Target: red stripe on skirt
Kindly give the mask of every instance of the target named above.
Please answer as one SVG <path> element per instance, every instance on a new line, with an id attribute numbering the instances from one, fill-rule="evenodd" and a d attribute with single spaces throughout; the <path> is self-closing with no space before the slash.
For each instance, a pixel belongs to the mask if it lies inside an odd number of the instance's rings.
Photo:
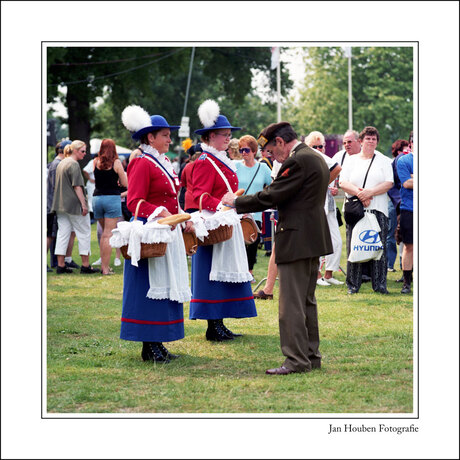
<path id="1" fill-rule="evenodd" d="M 179 323 L 183 323 L 184 319 L 175 320 L 171 321 L 154 321 L 140 320 L 125 318 L 122 317 L 121 320 L 123 322 L 133 323 L 137 324 L 156 325 L 167 325 Z"/>
<path id="2" fill-rule="evenodd" d="M 197 303 L 199 302 L 206 303 L 220 303 L 236 301 L 241 301 L 254 299 L 253 295 L 249 297 L 240 298 L 226 299 L 217 300 L 199 299 L 193 299 L 189 302 L 193 303 Z"/>

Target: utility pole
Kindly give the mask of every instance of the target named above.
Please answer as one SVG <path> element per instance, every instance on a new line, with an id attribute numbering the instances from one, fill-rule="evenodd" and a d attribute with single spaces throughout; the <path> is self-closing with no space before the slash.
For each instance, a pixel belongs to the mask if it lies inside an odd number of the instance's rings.
<path id="1" fill-rule="evenodd" d="M 187 116 L 186 115 L 187 105 L 188 101 L 190 84 L 191 80 L 191 76 L 193 67 L 194 56 L 195 52 L 195 47 L 192 47 L 192 49 L 190 61 L 189 71 L 187 83 L 185 99 L 183 114 L 183 117 Z"/>
<path id="2" fill-rule="evenodd" d="M 278 61 L 277 70 L 277 97 L 278 101 L 277 108 L 277 121 L 280 122 L 281 120 L 281 84 L 280 65 L 280 60 Z"/>
<path id="3" fill-rule="evenodd" d="M 345 55 L 348 59 L 348 129 L 351 130 L 353 129 L 353 125 L 352 104 L 352 73 L 351 68 L 352 48 L 350 47 L 345 47 Z"/>
<path id="4" fill-rule="evenodd" d="M 272 47 L 271 50 L 272 55 L 271 58 L 271 70 L 274 70 L 276 67 L 277 75 L 277 121 L 280 122 L 281 120 L 281 87 L 280 64 L 280 47 Z"/>
<path id="5" fill-rule="evenodd" d="M 179 130 L 179 138 L 186 138 L 190 136 L 189 117 L 186 116 L 190 85 L 195 51 L 195 47 L 192 47 L 189 70 L 186 89 L 185 99 L 182 119 L 181 120 L 181 126 Z M 178 160 L 180 165 L 181 163 L 182 151 L 183 150 L 179 149 Z"/>

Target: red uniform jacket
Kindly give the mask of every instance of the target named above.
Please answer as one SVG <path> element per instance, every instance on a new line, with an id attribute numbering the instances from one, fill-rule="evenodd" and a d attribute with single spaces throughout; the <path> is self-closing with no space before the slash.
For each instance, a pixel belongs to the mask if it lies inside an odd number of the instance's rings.
<path id="1" fill-rule="evenodd" d="M 181 181 L 180 185 L 186 189 L 185 194 L 185 198 L 184 209 L 196 208 L 199 206 L 194 206 L 193 191 L 192 173 L 195 162 L 190 162 L 186 165 L 182 171 L 181 177 Z"/>
<path id="2" fill-rule="evenodd" d="M 220 202 L 224 194 L 228 192 L 227 187 L 222 178 L 211 163 L 207 158 L 208 155 L 223 173 L 229 183 L 233 193 L 238 189 L 238 179 L 236 174 L 227 166 L 212 154 L 204 152 L 194 163 L 192 183 L 193 183 L 193 192 L 194 205 L 190 207 L 199 208 L 199 203 L 201 195 L 207 191 L 210 195 L 203 196 L 202 205 L 202 209 L 209 210 L 215 212 L 217 206 Z"/>
<path id="3" fill-rule="evenodd" d="M 152 214 L 158 206 L 164 206 L 171 214 L 175 214 L 179 213 L 177 197 L 177 191 L 179 187 L 174 186 L 174 191 L 165 171 L 161 166 L 144 157 L 136 157 L 129 163 L 127 171 L 128 181 L 128 187 L 127 204 L 128 208 L 134 215 L 137 204 L 141 198 L 147 201 L 140 204 L 138 216 L 146 218 Z"/>

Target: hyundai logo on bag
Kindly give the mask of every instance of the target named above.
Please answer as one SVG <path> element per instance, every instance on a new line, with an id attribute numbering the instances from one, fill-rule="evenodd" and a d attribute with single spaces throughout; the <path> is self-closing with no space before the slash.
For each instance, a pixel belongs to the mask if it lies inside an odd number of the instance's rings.
<path id="1" fill-rule="evenodd" d="M 365 230 L 359 234 L 359 239 L 363 242 L 369 244 L 376 244 L 380 242 L 380 238 L 379 233 L 374 230 Z"/>

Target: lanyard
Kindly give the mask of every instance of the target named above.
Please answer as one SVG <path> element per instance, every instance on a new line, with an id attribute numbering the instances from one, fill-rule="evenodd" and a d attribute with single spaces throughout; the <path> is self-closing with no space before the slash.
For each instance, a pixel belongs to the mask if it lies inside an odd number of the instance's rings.
<path id="1" fill-rule="evenodd" d="M 207 156 L 206 158 L 209 160 L 220 176 L 223 180 L 227 188 L 230 193 L 233 193 L 233 191 L 227 179 L 223 173 L 213 160 Z M 231 170 L 225 163 L 221 162 L 225 166 L 229 169 Z M 209 156 L 209 152 L 205 152 L 208 154 Z M 214 157 L 215 158 L 218 160 L 218 158 Z"/>
<path id="2" fill-rule="evenodd" d="M 179 186 L 178 178 L 171 175 L 166 169 L 159 161 L 159 160 L 149 153 L 143 152 L 144 155 L 147 159 L 155 161 L 163 170 L 172 184 L 174 184 L 177 186 Z M 173 187 L 174 192 L 176 192 L 176 190 L 174 186 Z"/>
<path id="3" fill-rule="evenodd" d="M 144 157 L 150 161 L 153 162 L 161 167 L 165 173 L 167 178 L 169 181 L 171 186 L 174 193 L 177 194 L 177 193 L 176 189 L 174 185 L 173 178 L 168 172 L 159 162 L 159 161 L 152 156 L 146 153 L 144 153 Z"/>
<path id="4" fill-rule="evenodd" d="M 252 184 L 254 180 L 257 175 L 261 164 L 259 163 L 256 171 L 254 175 L 245 192 L 244 191 L 244 195 L 246 195 Z"/>

